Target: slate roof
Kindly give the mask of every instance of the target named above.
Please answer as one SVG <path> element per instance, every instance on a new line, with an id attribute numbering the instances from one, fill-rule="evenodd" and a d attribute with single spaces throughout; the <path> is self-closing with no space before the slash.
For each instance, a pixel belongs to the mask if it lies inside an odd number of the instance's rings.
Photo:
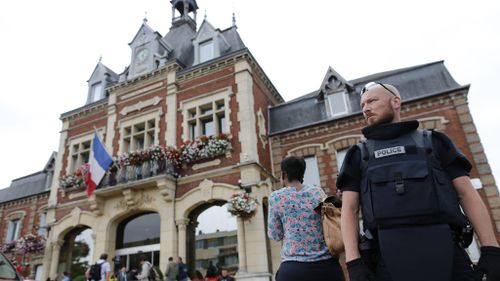
<path id="1" fill-rule="evenodd" d="M 450 74 L 444 65 L 443 60 L 431 63 L 374 74 L 349 81 L 349 83 L 354 88 L 348 92 L 350 111 L 348 115 L 332 117 L 328 116 L 324 99 L 318 98 L 322 90 L 319 89 L 303 96 L 285 103 L 269 108 L 269 114 L 270 118 L 269 127 L 270 136 L 288 131 L 293 130 L 358 114 L 361 112 L 359 94 L 362 88 L 366 83 L 374 81 L 391 84 L 398 88 L 402 98 L 403 102 L 419 99 L 425 97 L 441 94 L 449 91 L 469 87 L 459 85 Z"/>
<path id="2" fill-rule="evenodd" d="M 56 154 L 55 151 L 51 156 L 44 169 L 41 171 L 13 180 L 8 188 L 0 189 L 0 203 L 4 203 L 10 201 L 21 199 L 27 197 L 44 193 L 49 193 L 50 189 L 46 188 L 47 186 L 47 181 L 50 176 L 52 172 Z"/>

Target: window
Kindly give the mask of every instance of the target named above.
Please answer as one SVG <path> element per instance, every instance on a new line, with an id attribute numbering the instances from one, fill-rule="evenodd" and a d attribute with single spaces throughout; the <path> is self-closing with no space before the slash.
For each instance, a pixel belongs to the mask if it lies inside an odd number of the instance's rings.
<path id="1" fill-rule="evenodd" d="M 46 223 L 46 219 L 47 213 L 45 212 L 40 215 L 40 220 L 38 226 L 38 235 L 45 237 L 46 233 L 46 227 L 45 229 Z"/>
<path id="2" fill-rule="evenodd" d="M 82 165 L 86 163 L 88 163 L 90 154 L 91 146 L 91 140 L 87 140 L 89 141 L 84 141 L 79 143 L 73 144 L 71 150 L 71 157 L 70 172 L 74 171 Z"/>
<path id="3" fill-rule="evenodd" d="M 199 62 L 202 63 L 206 61 L 210 60 L 214 58 L 214 43 L 212 39 L 211 39 L 204 42 L 200 43 L 199 48 Z"/>
<path id="4" fill-rule="evenodd" d="M 320 187 L 321 185 L 320 177 L 319 172 L 316 156 L 311 156 L 309 157 L 305 157 L 304 159 L 306 163 L 306 170 L 304 176 L 304 184 L 314 185 Z"/>
<path id="5" fill-rule="evenodd" d="M 91 90 L 91 102 L 95 102 L 101 99 L 102 99 L 102 83 L 100 82 L 93 84 Z"/>
<path id="6" fill-rule="evenodd" d="M 348 148 L 344 149 L 338 150 L 337 149 L 336 154 L 337 169 L 339 173 L 342 166 L 344 159 L 348 150 Z"/>
<path id="7" fill-rule="evenodd" d="M 142 246 L 160 244 L 160 217 L 158 213 L 146 213 L 131 217 L 119 224 L 117 231 L 117 235 L 116 248 L 119 249 Z"/>
<path id="8" fill-rule="evenodd" d="M 328 95 L 328 104 L 329 102 L 331 116 L 335 116 L 344 114 L 348 113 L 348 110 L 346 96 L 344 92 L 342 91 L 343 92 L 338 92 Z"/>
<path id="9" fill-rule="evenodd" d="M 187 119 L 189 139 L 194 139 L 202 135 L 209 136 L 227 132 L 226 114 L 225 109 L 224 100 L 222 99 L 195 107 L 191 108 L 187 110 L 187 114 L 188 120 Z"/>
<path id="10" fill-rule="evenodd" d="M 140 149 L 144 149 L 149 147 L 155 143 L 155 119 L 151 119 L 146 121 L 134 124 L 134 125 L 123 127 L 122 132 L 123 149 L 121 151 L 126 152 L 134 151 Z"/>
<path id="11" fill-rule="evenodd" d="M 13 219 L 15 220 L 10 220 L 8 224 L 8 229 L 7 233 L 6 242 L 17 240 L 19 236 L 20 228 L 20 219 Z"/>

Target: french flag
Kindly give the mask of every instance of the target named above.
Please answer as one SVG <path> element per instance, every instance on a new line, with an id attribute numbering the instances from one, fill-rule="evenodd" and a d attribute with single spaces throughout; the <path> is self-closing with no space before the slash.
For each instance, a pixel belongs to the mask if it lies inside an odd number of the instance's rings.
<path id="1" fill-rule="evenodd" d="M 99 138 L 96 131 L 95 131 L 92 145 L 92 149 L 90 153 L 89 165 L 89 169 L 86 175 L 86 191 L 89 198 L 93 193 L 100 182 L 104 176 L 105 172 L 106 172 L 113 161 L 111 157 L 106 150 Z"/>

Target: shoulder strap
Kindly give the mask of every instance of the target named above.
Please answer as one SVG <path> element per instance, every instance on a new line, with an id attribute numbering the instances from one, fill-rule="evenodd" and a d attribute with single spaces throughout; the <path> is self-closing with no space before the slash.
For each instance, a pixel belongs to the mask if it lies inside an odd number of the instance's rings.
<path id="1" fill-rule="evenodd" d="M 417 146 L 425 149 L 428 154 L 429 152 L 429 154 L 433 152 L 432 139 L 432 130 L 423 129 L 421 130 L 416 130 L 410 135 L 413 140 L 417 145 Z"/>
<path id="2" fill-rule="evenodd" d="M 368 161 L 369 161 L 373 154 L 374 149 L 374 145 L 373 141 L 369 140 L 361 140 L 357 145 L 359 148 L 361 155 L 361 171 L 363 175 L 366 170 L 368 165 Z"/>

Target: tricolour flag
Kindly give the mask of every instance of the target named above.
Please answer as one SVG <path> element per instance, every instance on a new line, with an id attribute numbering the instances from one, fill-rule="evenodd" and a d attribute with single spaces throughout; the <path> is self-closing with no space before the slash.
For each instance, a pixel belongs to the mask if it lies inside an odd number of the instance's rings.
<path id="1" fill-rule="evenodd" d="M 87 195 L 90 197 L 104 176 L 105 172 L 107 171 L 113 160 L 106 150 L 99 138 L 96 131 L 94 133 L 94 137 L 90 154 L 89 163 L 89 169 L 86 176 L 86 187 Z"/>

